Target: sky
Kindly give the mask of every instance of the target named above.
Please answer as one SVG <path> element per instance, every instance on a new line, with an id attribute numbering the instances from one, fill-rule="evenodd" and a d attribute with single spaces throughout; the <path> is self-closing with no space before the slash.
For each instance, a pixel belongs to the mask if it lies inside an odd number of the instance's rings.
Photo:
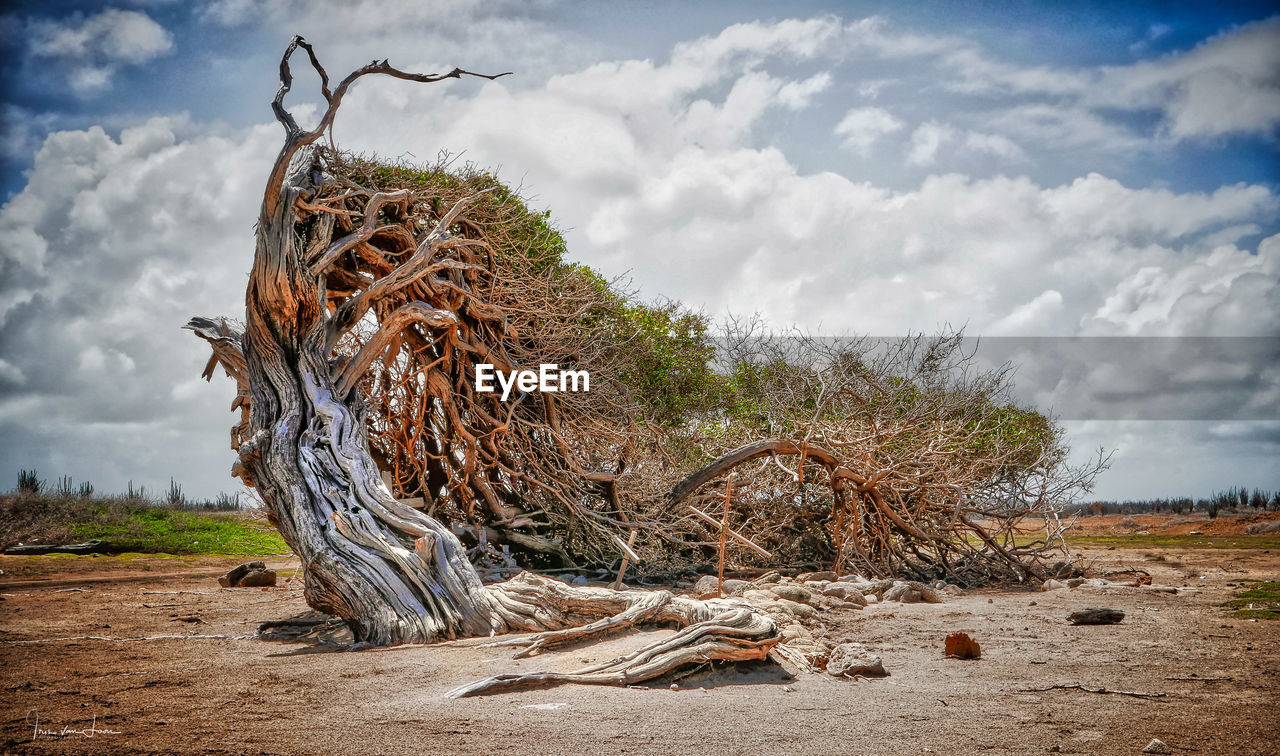
<path id="1" fill-rule="evenodd" d="M 961 326 L 1000 359 L 1018 363 L 1018 398 L 1059 416 L 1079 462 L 1103 447 L 1114 454 L 1093 495 L 1098 499 L 1202 496 L 1232 486 L 1280 488 L 1280 18 L 1269 3 L 599 2 L 258 0 L 75 2 L 19 2 L 0 14 L 0 489 L 26 468 L 117 492 L 131 482 L 159 491 L 173 479 L 198 498 L 238 489 L 230 474 L 231 380 L 200 380 L 208 347 L 180 328 L 193 315 L 240 315 L 262 185 L 283 136 L 269 108 L 280 55 L 294 33 L 307 37 L 334 78 L 377 57 L 405 70 L 514 72 L 498 81 L 460 80 L 428 85 L 365 77 L 349 93 L 333 130 L 339 147 L 392 159 L 431 161 L 443 152 L 494 170 L 552 215 L 567 237 L 571 258 L 630 281 L 644 299 L 675 298 L 714 317 L 751 313 L 816 334 L 894 337 Z M 318 78 L 299 72 L 288 104 L 304 123 L 317 117 Z"/>

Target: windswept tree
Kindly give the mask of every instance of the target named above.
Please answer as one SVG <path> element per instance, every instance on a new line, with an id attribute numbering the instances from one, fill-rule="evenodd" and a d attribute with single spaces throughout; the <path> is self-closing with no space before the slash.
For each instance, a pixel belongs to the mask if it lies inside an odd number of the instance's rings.
<path id="1" fill-rule="evenodd" d="M 308 605 L 347 620 L 358 643 L 389 644 L 511 632 L 548 631 L 521 642 L 536 651 L 645 622 L 675 623 L 681 631 L 620 660 L 572 674 L 491 679 L 460 690 L 459 694 L 558 680 L 622 684 L 653 677 L 690 661 L 797 657 L 772 616 L 742 601 L 684 599 L 660 592 L 576 588 L 528 574 L 485 587 L 453 530 L 595 562 L 634 548 L 653 561 L 688 566 L 728 549 L 746 561 L 807 563 L 879 576 L 943 577 L 969 583 L 1045 577 L 1063 546 L 1056 515 L 1106 464 L 1070 468 L 1059 431 L 1050 420 L 1009 400 L 1009 369 L 976 370 L 958 335 L 908 339 L 881 350 L 869 341 L 770 336 L 753 321 L 730 322 L 716 343 L 708 320 L 675 304 L 643 305 L 586 267 L 566 261 L 562 236 L 512 191 L 481 170 L 389 165 L 346 154 L 321 143 L 352 83 L 371 74 L 427 83 L 477 74 L 458 69 L 442 75 L 410 74 L 375 60 L 333 86 L 309 44 L 295 37 L 283 56 L 273 109 L 286 134 L 263 194 L 244 320 L 195 317 L 187 326 L 214 348 L 205 377 L 220 364 L 237 382 L 234 474 L 259 491 L 273 522 L 302 561 Z M 475 382 L 480 365 L 508 374 L 544 364 L 590 374 L 588 392 L 479 391 Z M 301 48 L 318 74 L 327 106 L 314 129 L 302 130 L 286 107 L 292 56 Z M 1044 518 L 1043 536 L 1028 536 L 1019 523 L 1031 516 Z M 742 534 L 740 547 L 725 546 L 726 529 Z"/>
<path id="2" fill-rule="evenodd" d="M 649 678 L 696 659 L 761 659 L 781 641 L 777 625 L 761 611 L 735 601 L 691 601 L 667 593 L 577 588 L 529 575 L 486 588 L 453 533 L 434 518 L 397 500 L 384 484 L 365 433 L 369 409 L 360 388 L 375 363 L 391 371 L 398 358 L 411 361 L 415 408 L 425 454 L 435 458 L 426 482 L 430 494 L 501 510 L 512 485 L 542 489 L 553 499 L 588 485 L 607 490 L 614 474 L 584 465 L 568 452 L 573 434 L 601 434 L 599 464 L 627 453 L 610 445 L 609 418 L 630 416 L 625 405 L 603 415 L 529 393 L 509 402 L 473 390 L 474 364 L 488 362 L 508 371 L 556 348 L 555 334 L 539 330 L 521 312 L 535 312 L 551 298 L 580 299 L 581 317 L 589 317 L 601 288 L 560 268 L 529 260 L 523 279 L 501 274 L 493 244 L 466 214 L 482 191 L 438 206 L 439 195 L 408 187 L 387 191 L 355 182 L 338 155 L 319 146 L 352 83 L 370 74 L 426 83 L 479 74 L 456 69 L 444 75 L 414 75 L 377 60 L 351 73 L 334 86 L 309 44 L 295 36 L 280 61 L 280 86 L 271 106 L 286 135 L 267 180 L 258 220 L 243 325 L 226 319 L 194 318 L 188 326 L 211 344 L 214 354 L 206 374 L 219 362 L 240 386 L 236 405 L 246 416 L 233 432 L 239 478 L 258 490 L 281 534 L 302 561 L 308 605 L 346 620 L 359 644 L 392 644 L 521 631 L 551 631 L 527 641 L 535 650 L 579 640 L 643 621 L 671 623 L 683 628 L 676 636 L 614 661 L 573 674 L 490 679 L 456 692 L 461 694 L 554 680 L 623 684 Z M 290 60 L 301 48 L 318 74 L 327 106 L 314 129 L 302 129 L 284 104 L 292 83 Z M 608 361 L 608 354 L 563 354 L 564 363 Z"/>

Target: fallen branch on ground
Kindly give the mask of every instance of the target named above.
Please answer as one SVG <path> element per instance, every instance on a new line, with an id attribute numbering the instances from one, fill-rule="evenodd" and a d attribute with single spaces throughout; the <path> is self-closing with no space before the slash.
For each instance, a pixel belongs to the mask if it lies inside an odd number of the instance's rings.
<path id="1" fill-rule="evenodd" d="M 1112 694 L 1147 699 L 1155 699 L 1168 697 L 1166 693 L 1152 693 L 1116 690 L 1101 688 L 1091 688 L 1076 684 L 1063 685 L 1059 684 L 1043 688 L 1028 688 L 1020 689 L 1020 692 L 1043 692 L 1057 689 L 1066 690 L 1080 690 L 1086 692 L 1098 694 Z"/>

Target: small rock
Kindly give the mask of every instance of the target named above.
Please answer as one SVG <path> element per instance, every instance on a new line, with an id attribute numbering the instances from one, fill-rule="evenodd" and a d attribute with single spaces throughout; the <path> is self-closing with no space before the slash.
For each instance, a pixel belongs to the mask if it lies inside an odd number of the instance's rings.
<path id="1" fill-rule="evenodd" d="M 670 689 L 674 691 L 680 690 L 679 689 L 679 685 L 676 683 L 671 683 L 670 685 Z"/>
<path id="2" fill-rule="evenodd" d="M 866 605 L 866 600 L 861 591 L 854 587 L 847 584 L 839 583 L 833 583 L 823 590 L 823 595 L 864 606 Z"/>
<path id="3" fill-rule="evenodd" d="M 754 583 L 760 585 L 776 583 L 780 582 L 782 578 L 781 574 L 776 571 L 771 571 L 753 580 Z"/>
<path id="4" fill-rule="evenodd" d="M 946 635 L 944 646 L 945 657 L 963 659 L 979 659 L 981 655 L 980 645 L 964 632 L 957 632 Z"/>
<path id="5" fill-rule="evenodd" d="M 817 616 L 817 610 L 808 605 L 783 598 L 779 598 L 775 603 L 775 606 L 797 617 L 804 618 L 811 618 Z"/>
<path id="6" fill-rule="evenodd" d="M 718 577 L 713 575 L 702 576 L 693 586 L 693 593 L 700 596 L 716 592 L 719 584 Z"/>
<path id="7" fill-rule="evenodd" d="M 834 676 L 853 677 L 858 675 L 882 677 L 888 674 L 884 668 L 882 661 L 879 657 L 872 654 L 860 643 L 843 643 L 832 649 L 829 655 L 825 671 Z"/>
<path id="8" fill-rule="evenodd" d="M 579 575 L 572 578 L 571 584 L 575 586 L 584 586 L 588 585 L 588 580 L 585 576 Z"/>
<path id="9" fill-rule="evenodd" d="M 1039 591 L 1046 591 L 1064 589 L 1068 587 L 1065 582 L 1054 579 L 1049 579 L 1044 581 L 1040 587 Z"/>
<path id="10" fill-rule="evenodd" d="M 1172 749 L 1165 743 L 1158 739 L 1153 738 L 1147 746 L 1142 749 L 1141 753 L 1154 754 L 1169 754 L 1173 753 Z"/>
<path id="11" fill-rule="evenodd" d="M 801 582 L 820 581 L 833 581 L 837 579 L 837 574 L 832 571 L 817 571 L 799 574 L 796 579 Z"/>
<path id="12" fill-rule="evenodd" d="M 914 590 L 909 584 L 903 581 L 898 581 L 882 595 L 882 601 L 899 601 L 903 603 L 916 603 L 920 601 L 921 597 L 918 591 Z"/>
<path id="13" fill-rule="evenodd" d="M 899 601 L 903 603 L 917 603 L 922 601 L 930 603 L 941 603 L 942 599 L 932 587 L 916 581 L 897 581 L 880 597 L 885 601 Z"/>
<path id="14" fill-rule="evenodd" d="M 1074 625 L 1106 625 L 1120 623 L 1126 614 L 1121 610 L 1105 608 L 1090 608 L 1073 612 L 1068 616 L 1068 620 Z"/>
<path id="15" fill-rule="evenodd" d="M 762 606 L 770 604 L 778 599 L 771 591 L 759 589 L 750 589 L 743 592 L 740 596 L 753 605 Z"/>
<path id="16" fill-rule="evenodd" d="M 811 632 L 806 628 L 798 623 L 791 623 L 782 628 L 779 633 L 782 638 L 784 643 L 789 643 L 795 641 L 807 642 L 812 643 L 814 639 Z"/>
<path id="17" fill-rule="evenodd" d="M 880 599 L 874 594 L 868 594 L 864 596 L 864 600 L 868 605 L 878 603 Z"/>
<path id="18" fill-rule="evenodd" d="M 780 584 L 773 587 L 769 590 L 780 598 L 802 603 L 810 603 L 813 599 L 813 594 L 807 589 L 794 585 Z"/>
<path id="19" fill-rule="evenodd" d="M 244 587 L 268 587 L 276 585 L 277 577 L 275 571 L 267 569 L 263 561 L 252 561 L 237 566 L 224 575 L 218 578 L 218 582 L 223 588 Z"/>

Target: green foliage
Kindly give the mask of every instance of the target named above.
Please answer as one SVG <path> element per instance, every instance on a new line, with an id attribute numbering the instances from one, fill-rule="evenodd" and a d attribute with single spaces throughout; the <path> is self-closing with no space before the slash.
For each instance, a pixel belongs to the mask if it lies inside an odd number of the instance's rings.
<path id="1" fill-rule="evenodd" d="M 170 486 L 165 501 L 166 505 L 172 507 L 182 507 L 187 505 L 187 499 L 183 493 L 180 485 L 171 477 Z"/>
<path id="2" fill-rule="evenodd" d="M 983 417 L 970 423 L 966 429 L 973 434 L 967 445 L 967 451 L 976 455 L 985 455 L 996 449 L 1015 449 L 1019 450 L 1004 463 L 1003 468 L 1007 471 L 1025 470 L 1037 465 L 1052 466 L 1062 461 L 1066 451 L 1058 446 L 1059 431 L 1048 417 L 1036 411 L 1009 405 L 996 405 Z"/>
<path id="3" fill-rule="evenodd" d="M 1264 619 L 1275 620 L 1280 619 L 1280 580 L 1269 582 L 1259 582 L 1244 590 L 1238 591 L 1232 599 L 1221 605 L 1235 609 L 1230 616 L 1245 619 Z"/>
<path id="4" fill-rule="evenodd" d="M 39 478 L 35 470 L 19 470 L 17 491 L 21 493 L 30 494 L 39 494 L 45 486 L 45 482 Z"/>
<path id="5" fill-rule="evenodd" d="M 716 394 L 722 383 L 711 368 L 715 348 L 708 335 L 708 319 L 676 304 L 647 305 L 623 301 L 614 311 L 603 314 L 608 338 L 623 346 L 629 358 L 616 378 L 635 389 L 658 422 L 675 425 L 687 420 L 691 413 L 705 409 L 717 401 Z"/>

